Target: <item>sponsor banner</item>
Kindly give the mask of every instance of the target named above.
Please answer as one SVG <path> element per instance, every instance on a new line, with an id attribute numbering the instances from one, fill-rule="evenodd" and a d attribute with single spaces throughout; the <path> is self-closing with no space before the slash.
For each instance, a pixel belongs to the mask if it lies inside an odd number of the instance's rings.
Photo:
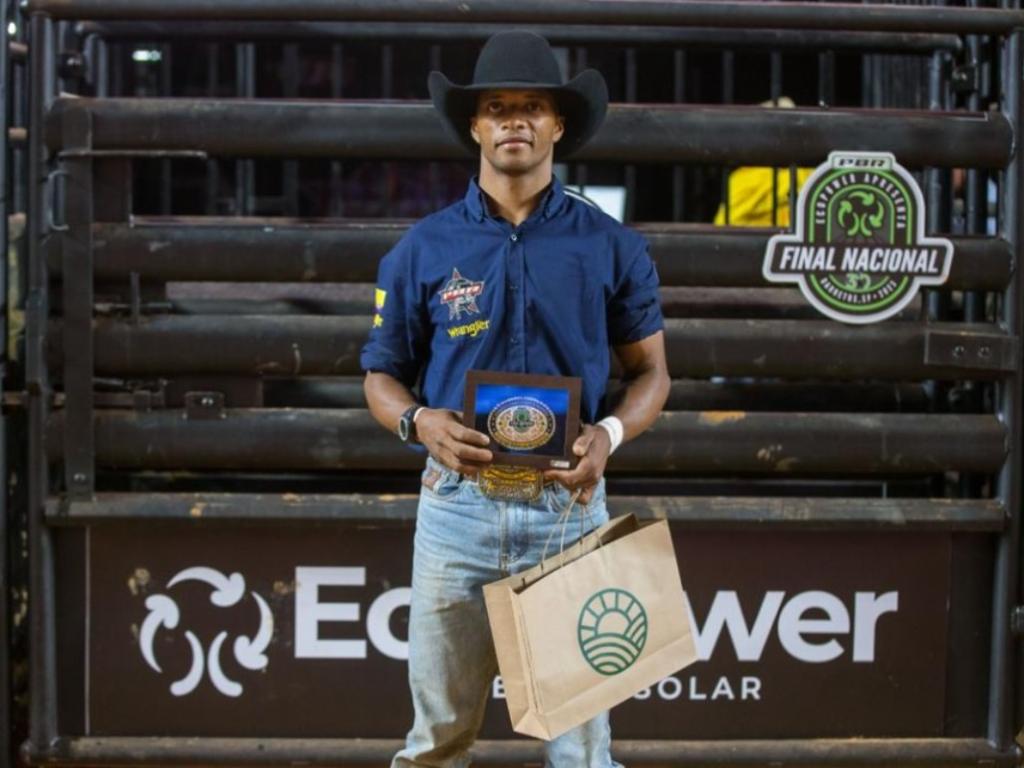
<path id="1" fill-rule="evenodd" d="M 406 681 L 407 631 L 412 532 L 409 527 L 311 527 L 185 527 L 97 526 L 87 531 L 84 672 L 85 732 L 90 735 L 324 737 L 403 737 L 412 720 Z M 755 533 L 676 530 L 674 540 L 697 633 L 698 662 L 614 709 L 613 722 L 618 738 L 783 738 L 877 736 L 931 737 L 943 735 L 951 537 L 937 533 Z M 500 679 L 494 679 L 483 737 L 512 737 Z"/>
<path id="2" fill-rule="evenodd" d="M 825 316 L 847 323 L 864 324 L 882 321 L 897 314 L 913 300 L 922 286 L 939 286 L 947 281 L 953 257 L 953 245 L 949 239 L 925 236 L 925 202 L 916 179 L 889 153 L 835 151 L 810 177 L 799 192 L 794 234 L 778 234 L 769 240 L 763 264 L 763 275 L 768 282 L 798 285 L 807 300 Z"/>

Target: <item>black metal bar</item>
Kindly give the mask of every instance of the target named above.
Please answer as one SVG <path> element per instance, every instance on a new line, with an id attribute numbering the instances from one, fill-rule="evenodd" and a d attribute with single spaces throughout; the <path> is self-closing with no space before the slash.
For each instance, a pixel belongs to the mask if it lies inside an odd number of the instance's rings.
<path id="1" fill-rule="evenodd" d="M 428 171 L 430 180 L 430 199 L 432 209 L 437 210 L 444 206 L 443 194 L 441 186 L 440 171 L 440 167 L 438 163 L 432 162 L 429 167 Z M 429 55 L 429 63 L 431 71 L 442 71 L 442 50 L 440 45 L 435 44 L 430 46 Z"/>
<path id="2" fill-rule="evenodd" d="M 343 166 L 339 161 L 331 159 L 330 168 L 330 195 L 331 207 L 330 214 L 334 216 L 344 216 Z M 340 100 L 343 95 L 344 67 L 343 48 L 341 44 L 334 43 L 331 47 L 331 73 L 330 77 L 331 89 L 331 99 Z"/>
<path id="3" fill-rule="evenodd" d="M 783 530 L 835 530 L 882 529 L 894 532 L 915 531 L 949 531 L 998 532 L 1004 529 L 1008 513 L 998 501 L 982 499 L 856 499 L 805 497 L 611 496 L 608 505 L 618 514 L 634 514 L 644 519 L 665 519 L 688 529 L 725 529 L 748 528 Z M 293 495 L 238 493 L 101 493 L 91 500 L 51 499 L 46 510 L 49 523 L 59 525 L 85 525 L 137 521 L 233 522 L 238 523 L 266 522 L 411 523 L 415 518 L 418 495 L 311 494 Z"/>
<path id="4" fill-rule="evenodd" d="M 663 413 L 642 439 L 623 445 L 609 462 L 611 472 L 782 475 L 793 476 L 886 474 L 901 475 L 954 471 L 995 472 L 1004 463 L 1007 431 L 992 415 L 868 414 L 679 411 Z M 96 466 L 124 469 L 233 469 L 246 470 L 379 469 L 396 470 L 421 468 L 423 459 L 379 428 L 367 410 L 291 409 L 226 409 L 223 418 L 188 419 L 185 411 L 173 409 L 145 412 L 96 410 Z M 58 459 L 66 416 L 62 410 L 52 415 L 48 432 L 53 459 Z"/>
<path id="5" fill-rule="evenodd" d="M 1016 748 L 1000 751 L 982 739 L 937 739 L 830 739 L 796 740 L 644 741 L 616 740 L 611 750 L 616 758 L 632 764 L 668 764 L 699 768 L 730 765 L 761 766 L 830 764 L 848 766 L 893 764 L 953 768 L 978 765 L 1011 768 L 1019 758 Z M 107 766 L 156 762 L 166 765 L 209 764 L 281 764 L 294 761 L 314 765 L 335 765 L 342 754 L 346 764 L 381 764 L 403 746 L 401 740 L 375 739 L 322 739 L 204 738 L 176 739 L 137 737 L 67 738 L 24 755 L 35 763 L 47 762 Z M 540 742 L 522 739 L 513 741 L 476 741 L 471 753 L 475 764 L 509 764 L 536 763 L 544 760 Z"/>
<path id="6" fill-rule="evenodd" d="M 780 52 L 774 51 L 769 55 L 770 63 L 770 98 L 773 108 L 778 108 L 780 98 L 782 94 L 782 56 Z M 771 225 L 775 227 L 779 226 L 778 205 L 778 168 L 772 167 L 772 182 Z"/>
<path id="7" fill-rule="evenodd" d="M 927 220 L 927 234 L 932 235 L 949 232 L 950 216 L 948 195 L 950 175 L 946 169 L 930 168 L 926 172 Z M 944 69 L 947 62 L 943 54 L 935 52 L 929 61 L 928 76 L 928 109 L 935 111 L 942 111 L 948 108 Z M 926 292 L 929 318 L 935 320 L 947 319 L 949 298 L 935 289 Z"/>
<path id="8" fill-rule="evenodd" d="M 301 64 L 298 44 L 291 43 L 283 46 L 281 68 L 283 84 L 283 96 L 288 99 L 294 99 L 298 96 Z M 283 162 L 282 175 L 282 213 L 287 216 L 299 216 L 299 171 L 298 164 L 290 159 Z"/>
<path id="9" fill-rule="evenodd" d="M 49 14 L 54 18 L 109 19 L 202 19 L 268 21 L 452 21 L 474 23 L 573 23 L 595 25 L 620 24 L 768 28 L 1004 34 L 1024 24 L 1023 15 L 1009 10 L 917 7 L 913 6 L 867 6 L 851 3 L 821 5 L 806 3 L 714 2 L 645 2 L 641 8 L 629 0 L 604 0 L 599 6 L 585 0 L 561 0 L 558 4 L 540 0 L 521 0 L 513 5 L 497 0 L 477 0 L 470 7 L 461 0 L 436 0 L 426 5 L 416 0 L 392 0 L 386 4 L 356 0 L 305 0 L 283 4 L 273 0 L 184 0 L 171 4 L 150 0 L 31 0 L 28 9 Z"/>
<path id="10" fill-rule="evenodd" d="M 1008 120 L 998 113 L 933 115 L 926 111 L 893 110 L 869 111 L 846 109 L 779 109 L 684 105 L 613 105 L 602 130 L 574 159 L 631 163 L 660 162 L 739 163 L 761 164 L 819 163 L 833 148 L 892 151 L 906 166 L 1001 167 L 1009 160 L 1012 136 Z M 225 156 L 337 157 L 431 159 L 464 157 L 463 151 L 446 136 L 432 106 L 426 103 L 338 103 L 249 100 L 218 101 L 186 99 L 61 99 L 52 110 L 47 129 L 50 146 L 59 145 L 59 124 L 65 111 L 85 108 L 95 113 L 94 138 L 97 149 L 194 149 Z"/>
<path id="11" fill-rule="evenodd" d="M 94 488 L 94 440 L 92 430 L 93 356 L 92 322 L 93 310 L 92 228 L 93 220 L 93 162 L 90 155 L 83 153 L 62 159 L 68 168 L 68 182 L 66 188 L 66 220 L 68 228 L 61 246 L 65 279 L 63 285 L 63 379 L 66 419 L 64 454 L 65 485 L 70 494 L 78 498 L 91 496 Z M 88 151 L 91 139 L 91 115 L 82 112 L 65 122 L 65 144 L 70 147 Z"/>
<path id="12" fill-rule="evenodd" d="M 835 103 L 835 56 L 832 49 L 818 53 L 818 107 L 830 106 Z"/>
<path id="13" fill-rule="evenodd" d="M 123 96 L 127 93 L 124 83 L 124 52 L 126 47 L 125 43 L 119 42 L 112 42 L 108 47 L 109 58 L 112 62 L 111 73 L 111 79 L 108 96 Z"/>
<path id="14" fill-rule="evenodd" d="M 637 183 L 637 170 L 635 164 L 627 163 L 624 169 L 624 184 L 626 191 L 626 201 L 624 215 L 624 221 L 632 223 L 635 218 Z M 636 48 L 629 47 L 625 53 L 625 99 L 627 103 L 635 104 L 637 100 L 637 73 Z"/>
<path id="15" fill-rule="evenodd" d="M 860 65 L 861 73 L 861 106 L 865 108 L 871 108 L 879 106 L 873 102 L 875 91 L 873 86 L 874 82 L 874 70 L 873 66 L 876 56 L 871 54 L 867 54 L 861 57 Z"/>
<path id="16" fill-rule="evenodd" d="M 16 67 L 9 76 L 11 89 L 9 125 L 27 125 L 28 87 L 27 83 L 28 69 L 28 59 L 25 66 Z M 13 152 L 9 169 L 10 175 L 9 185 L 13 211 L 24 212 L 26 208 L 27 180 L 26 155 L 24 151 Z M 27 292 L 27 269 L 21 268 L 19 272 L 19 284 L 18 288 L 19 308 L 23 307 L 23 300 Z M 16 12 L 15 16 L 17 28 L 16 33 L 21 39 L 25 39 L 25 26 L 20 14 Z M 25 265 L 27 261 L 25 255 L 25 238 L 21 237 L 18 246 L 19 265 Z"/>
<path id="17" fill-rule="evenodd" d="M 987 201 L 987 172 L 970 167 L 966 169 L 963 189 L 964 207 L 964 232 L 970 236 L 986 233 Z M 969 110 L 979 109 L 982 103 L 981 92 L 985 86 L 982 82 L 982 42 L 978 36 L 972 35 L 967 38 L 966 52 L 967 56 L 966 66 L 975 73 L 975 86 L 967 95 L 966 106 Z M 963 293 L 963 318 L 965 322 L 982 322 L 985 317 L 985 294 L 968 290 Z M 960 392 L 960 408 L 971 413 L 983 409 L 983 385 L 975 382 L 966 382 Z M 959 479 L 959 492 L 962 497 L 978 497 L 983 495 L 984 479 L 963 473 Z M 977 8 L 978 0 L 972 0 L 971 6 Z"/>
<path id="18" fill-rule="evenodd" d="M 938 49 L 957 51 L 961 49 L 960 36 L 922 33 L 858 32 L 840 30 L 736 29 L 632 26 L 540 25 L 525 23 L 516 27 L 543 35 L 554 45 L 621 44 L 626 41 L 636 45 L 699 48 L 741 47 L 745 50 L 782 48 L 800 50 L 816 50 L 826 47 L 843 50 L 872 50 L 923 54 Z M 155 40 L 184 38 L 191 40 L 271 40 L 277 42 L 288 40 L 328 39 L 444 42 L 483 41 L 508 25 L 471 23 L 337 22 L 304 23 L 300 22 L 233 22 L 216 20 L 203 22 L 97 22 L 87 21 L 79 24 L 83 35 L 97 35 L 104 39 Z"/>
<path id="19" fill-rule="evenodd" d="M 677 48 L 673 53 L 673 102 L 682 104 L 686 99 L 686 84 L 687 72 L 686 51 Z M 672 220 L 676 222 L 683 221 L 685 216 L 685 170 L 679 165 L 673 167 L 672 174 Z"/>
<path id="20" fill-rule="evenodd" d="M 254 162 L 250 159 L 239 159 L 235 165 L 235 213 L 242 216 L 252 214 L 254 202 L 255 174 Z M 236 95 L 241 99 L 253 99 L 255 95 L 255 46 L 250 43 L 236 45 L 235 69 L 236 73 Z"/>
<path id="21" fill-rule="evenodd" d="M 724 50 L 721 55 L 721 103 L 728 105 L 733 103 L 735 86 L 734 77 L 735 56 L 733 50 Z M 720 185 L 725 227 L 731 223 L 731 197 L 730 193 L 731 171 L 727 165 L 721 169 L 721 181 Z"/>
<path id="22" fill-rule="evenodd" d="M 390 99 L 392 94 L 394 70 L 393 62 L 394 54 L 393 46 L 388 42 L 380 46 L 380 57 L 381 96 L 385 99 Z M 394 172 L 394 163 L 384 162 L 380 174 L 381 186 L 379 191 L 381 211 L 385 214 L 391 210 L 391 182 Z"/>
<path id="23" fill-rule="evenodd" d="M 666 343 L 671 373 L 675 376 L 752 376 L 904 379 L 995 379 L 1002 375 L 999 369 L 974 363 L 972 359 L 927 362 L 929 337 L 945 331 L 963 347 L 996 346 L 1014 348 L 1015 340 L 989 325 L 893 323 L 865 328 L 853 328 L 819 320 L 670 319 L 666 320 Z M 121 320 L 99 319 L 94 322 L 96 375 L 125 376 L 177 373 L 220 373 L 288 376 L 358 374 L 358 355 L 369 329 L 369 316 L 354 317 L 267 315 L 261 316 L 226 315 L 222 316 L 153 316 L 139 326 Z M 60 365 L 61 325 L 56 320 L 50 332 L 51 363 Z"/>
<path id="24" fill-rule="evenodd" d="M 98 39 L 96 49 L 96 58 L 95 95 L 100 98 L 107 98 L 110 94 L 110 45 L 106 39 Z"/>
<path id="25" fill-rule="evenodd" d="M 380 258 L 406 233 L 409 224 L 399 221 L 304 223 L 300 221 L 266 218 L 235 219 L 229 218 L 185 217 L 168 219 L 136 217 L 130 226 L 102 223 L 94 227 L 96 277 L 113 281 L 125 279 L 134 270 L 150 280 L 374 282 Z M 647 237 L 662 285 L 725 286 L 766 286 L 761 269 L 767 240 L 776 230 L 751 230 L 641 223 L 636 228 Z M 955 252 L 948 287 L 1000 291 L 1010 281 L 1012 254 L 1006 241 L 985 237 L 953 237 Z M 50 268 L 59 273 L 60 261 L 54 253 Z"/>
<path id="26" fill-rule="evenodd" d="M 5 587 L 0 595 L 0 699 L 0 766 L 7 768 L 12 764 L 11 733 L 12 722 L 10 600 L 11 571 L 9 566 L 10 522 L 14 517 L 8 513 L 8 417 L 0 413 L 0 579 Z M 0 389 L 7 390 L 8 288 L 10 242 L 8 220 L 11 210 L 9 166 L 9 148 L 5 139 L 0 146 L 0 247 L 4 252 L 0 256 L 0 337 L 3 341 L 0 350 Z M 0 136 L 6 137 L 10 123 L 9 115 L 11 64 L 15 56 L 15 47 L 8 30 L 9 2 L 0 2 L 0 50 L 11 54 L 0 56 Z M 26 48 L 21 57 L 24 61 Z"/>
<path id="27" fill-rule="evenodd" d="M 161 214 L 168 215 L 172 213 L 173 199 L 173 173 L 171 160 L 167 158 L 159 160 L 159 203 Z M 159 97 L 167 98 L 173 95 L 172 68 L 172 46 L 165 44 L 159 47 L 161 56 L 160 62 Z"/>
<path id="28" fill-rule="evenodd" d="M 1014 376 L 997 388 L 998 416 L 1009 430 L 1007 446 L 1012 457 L 1003 464 L 997 479 L 997 492 L 1010 514 L 1008 528 L 998 539 L 993 588 L 993 615 L 987 734 L 989 741 L 998 748 L 1007 748 L 1015 742 L 1013 685 L 1018 679 L 1017 656 L 1018 648 L 1010 627 L 1011 613 L 1019 603 L 1020 586 L 1019 557 L 1021 526 L 1021 473 L 1020 458 L 1024 443 L 1021 424 L 1022 372 L 1019 362 Z M 1018 253 L 1024 241 L 1024 200 L 1021 187 L 1024 182 L 1024 161 L 1017 152 L 1002 175 L 1000 186 L 1000 225 L 1003 236 Z M 1022 64 L 1022 32 L 1018 31 L 1008 38 L 1002 52 L 1001 86 L 1004 100 L 1002 107 L 1019 138 L 1024 130 L 1024 106 L 1020 73 Z M 1021 333 L 1023 314 L 1020 303 L 1024 298 L 1024 276 L 1019 268 L 1004 294 L 999 314 L 1000 324 L 1010 332 Z"/>
<path id="29" fill-rule="evenodd" d="M 220 184 L 220 176 L 219 161 L 215 159 L 206 161 L 206 192 L 205 211 L 209 216 L 218 213 L 217 206 Z M 206 46 L 207 64 L 207 73 L 206 92 L 208 98 L 215 98 L 218 94 L 219 78 L 219 44 L 211 43 Z"/>
<path id="30" fill-rule="evenodd" d="M 44 180 L 46 176 L 46 150 L 42 134 L 46 112 L 55 81 L 53 21 L 44 15 L 34 14 L 30 19 L 29 130 L 28 178 L 29 183 L 27 233 L 29 289 L 26 305 L 26 388 L 28 393 L 29 465 L 28 489 L 29 551 L 30 572 L 29 587 L 29 649 L 29 742 L 33 748 L 48 749 L 57 735 L 56 634 L 53 546 L 51 532 L 45 527 L 44 512 L 49 483 L 45 441 L 50 386 L 45 350 L 48 309 L 46 262 L 42 248 L 47 206 Z"/>

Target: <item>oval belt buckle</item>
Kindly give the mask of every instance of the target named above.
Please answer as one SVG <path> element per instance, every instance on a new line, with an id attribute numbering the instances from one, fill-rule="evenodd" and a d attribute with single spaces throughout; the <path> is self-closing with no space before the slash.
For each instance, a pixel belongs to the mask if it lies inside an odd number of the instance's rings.
<path id="1" fill-rule="evenodd" d="M 533 502 L 539 498 L 543 490 L 543 475 L 541 471 L 530 467 L 496 464 L 481 470 L 478 476 L 478 482 L 481 492 L 491 499 L 510 502 Z"/>

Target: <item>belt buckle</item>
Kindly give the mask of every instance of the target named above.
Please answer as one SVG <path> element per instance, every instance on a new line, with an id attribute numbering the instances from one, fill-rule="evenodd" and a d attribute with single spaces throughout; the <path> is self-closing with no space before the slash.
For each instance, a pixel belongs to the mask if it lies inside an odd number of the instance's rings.
<path id="1" fill-rule="evenodd" d="M 509 502 L 533 502 L 540 498 L 543 490 L 544 480 L 541 471 L 530 467 L 499 464 L 494 464 L 480 471 L 478 475 L 478 485 L 483 494 L 493 500 Z"/>

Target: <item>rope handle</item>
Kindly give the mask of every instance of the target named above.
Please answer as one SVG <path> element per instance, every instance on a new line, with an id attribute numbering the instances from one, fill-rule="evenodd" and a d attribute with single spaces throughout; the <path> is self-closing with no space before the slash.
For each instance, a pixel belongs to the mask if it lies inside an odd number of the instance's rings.
<path id="1" fill-rule="evenodd" d="M 581 488 L 574 491 L 565 509 L 560 512 L 556 525 L 561 522 L 560 530 L 561 530 L 559 554 L 564 552 L 564 545 L 565 535 L 573 507 L 577 504 L 583 489 Z M 580 506 L 580 534 L 579 543 L 582 543 L 585 533 L 585 523 L 588 518 L 592 519 L 592 513 L 588 506 L 585 504 Z M 547 558 L 547 552 L 556 528 L 552 528 L 547 538 L 542 552 L 541 563 L 541 572 L 543 573 L 544 562 Z M 602 544 L 599 538 L 596 545 L 601 548 Z"/>

